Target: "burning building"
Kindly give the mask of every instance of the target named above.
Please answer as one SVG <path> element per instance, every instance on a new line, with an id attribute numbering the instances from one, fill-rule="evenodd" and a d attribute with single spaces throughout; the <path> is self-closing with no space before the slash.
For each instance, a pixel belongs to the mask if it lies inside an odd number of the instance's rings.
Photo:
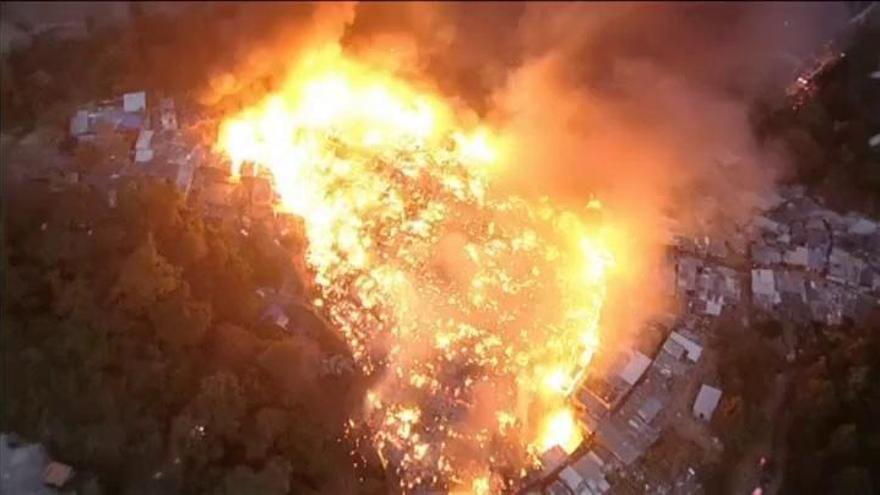
<path id="1" fill-rule="evenodd" d="M 459 126 L 455 110 L 433 95 L 345 56 L 337 46 L 329 45 L 307 53 L 282 88 L 256 105 L 228 118 L 221 127 L 218 147 L 231 158 L 234 178 L 244 163 L 270 175 L 282 210 L 303 217 L 308 244 L 307 261 L 317 287 L 312 301 L 343 334 L 361 372 L 379 379 L 367 398 L 363 418 L 352 418 L 368 427 L 371 443 L 403 489 L 465 489 L 479 492 L 510 488 L 537 463 L 541 453 L 555 447 L 571 453 L 582 440 L 569 397 L 583 378 L 600 340 L 600 319 L 607 279 L 614 269 L 613 236 L 600 219 L 601 204 L 594 199 L 579 210 L 566 210 L 546 198 L 536 202 L 493 188 L 492 177 L 504 139 L 483 126 Z"/>

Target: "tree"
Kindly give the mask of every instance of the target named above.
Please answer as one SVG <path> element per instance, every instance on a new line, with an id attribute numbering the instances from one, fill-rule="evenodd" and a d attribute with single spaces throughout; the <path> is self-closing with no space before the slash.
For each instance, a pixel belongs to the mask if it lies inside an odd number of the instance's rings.
<path id="1" fill-rule="evenodd" d="M 291 468 L 288 462 L 280 458 L 273 458 L 258 472 L 254 472 L 249 466 L 237 466 L 225 476 L 218 491 L 218 495 L 235 495 L 244 493 L 258 495 L 279 495 L 289 493 Z"/>
<path id="2" fill-rule="evenodd" d="M 181 285 L 156 304 L 154 310 L 150 312 L 150 318 L 160 339 L 176 347 L 192 346 L 200 343 L 207 329 L 211 319 L 211 309 L 209 304 L 192 300 L 189 295 L 189 291 L 186 285 Z"/>
<path id="3" fill-rule="evenodd" d="M 171 430 L 170 444 L 173 452 L 189 463 L 194 469 L 193 474 L 205 466 L 223 456 L 224 452 L 224 440 L 238 441 L 240 424 L 244 414 L 246 403 L 235 375 L 221 372 L 207 377 L 202 380 L 199 393 L 174 420 Z"/>
<path id="4" fill-rule="evenodd" d="M 152 235 L 148 235 L 145 242 L 129 255 L 122 264 L 116 283 L 110 295 L 112 301 L 134 314 L 143 314 L 150 308 L 157 303 L 159 299 L 175 290 L 180 284 L 179 271 L 158 254 Z"/>

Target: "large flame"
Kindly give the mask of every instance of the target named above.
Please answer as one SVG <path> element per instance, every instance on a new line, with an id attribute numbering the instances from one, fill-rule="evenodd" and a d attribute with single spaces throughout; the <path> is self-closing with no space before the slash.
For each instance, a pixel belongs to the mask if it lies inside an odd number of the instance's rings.
<path id="1" fill-rule="evenodd" d="M 599 323 L 609 269 L 613 265 L 607 232 L 591 218 L 600 205 L 595 199 L 580 212 L 563 211 L 547 199 L 533 202 L 492 189 L 492 172 L 502 153 L 501 138 L 485 127 L 459 129 L 454 112 L 440 98 L 345 56 L 337 45 L 312 50 L 295 67 L 280 90 L 222 123 L 218 145 L 231 159 L 235 176 L 246 162 L 271 172 L 283 209 L 303 217 L 309 243 L 306 261 L 314 272 L 318 294 L 315 301 L 344 335 L 361 370 L 382 376 L 378 386 L 368 394 L 365 417 L 376 449 L 407 491 L 419 486 L 484 493 L 506 488 L 547 449 L 557 444 L 570 453 L 582 439 L 568 396 L 582 379 L 599 342 Z"/>

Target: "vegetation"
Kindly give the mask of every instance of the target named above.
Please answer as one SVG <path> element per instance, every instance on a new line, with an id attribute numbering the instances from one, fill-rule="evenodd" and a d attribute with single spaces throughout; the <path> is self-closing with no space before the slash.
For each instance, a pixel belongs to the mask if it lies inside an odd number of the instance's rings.
<path id="1" fill-rule="evenodd" d="M 760 138 L 767 142 L 779 142 L 790 156 L 792 167 L 787 180 L 807 184 L 824 197 L 834 208 L 843 210 L 858 209 L 880 215 L 880 147 L 871 148 L 867 141 L 880 130 L 880 85 L 868 76 L 877 69 L 877 48 L 880 44 L 880 23 L 872 22 L 856 31 L 844 58 L 829 71 L 818 78 L 816 95 L 803 107 L 796 109 L 778 102 L 756 104 L 754 114 L 756 127 Z"/>
<path id="2" fill-rule="evenodd" d="M 3 256 L 5 271 L 2 343 L 5 358 L 3 431 L 14 431 L 47 445 L 54 456 L 79 468 L 97 473 L 107 493 L 297 493 L 354 491 L 354 474 L 341 427 L 354 404 L 359 404 L 363 387 L 355 378 L 323 378 L 317 374 L 327 346 L 304 335 L 328 333 L 315 319 L 288 306 L 296 336 L 260 321 L 264 302 L 256 293 L 258 287 L 280 288 L 284 277 L 297 277 L 290 256 L 266 256 L 273 234 L 255 225 L 246 237 L 230 225 L 206 224 L 169 184 L 145 179 L 131 180 L 119 186 L 117 207 L 108 205 L 106 191 L 77 184 L 54 190 L 46 183 L 31 181 L 6 188 Z M 382 471 L 365 485 L 383 491 Z M 331 387 L 321 386 L 320 380 L 335 380 Z M 303 245 L 286 239 L 287 246 Z"/>
<path id="3" fill-rule="evenodd" d="M 880 489 L 880 427 L 876 420 L 880 415 L 880 315 L 876 311 L 873 318 L 860 326 L 847 325 L 836 328 L 822 328 L 814 329 L 818 338 L 808 351 L 808 359 L 796 368 L 794 380 L 795 385 L 788 408 L 791 422 L 787 438 L 787 456 L 783 493 L 871 494 Z"/>

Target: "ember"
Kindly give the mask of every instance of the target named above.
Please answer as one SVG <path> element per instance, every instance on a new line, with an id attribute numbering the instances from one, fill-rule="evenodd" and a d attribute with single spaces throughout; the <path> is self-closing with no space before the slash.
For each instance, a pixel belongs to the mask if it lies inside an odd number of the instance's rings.
<path id="1" fill-rule="evenodd" d="M 301 60 L 281 90 L 223 123 L 218 145 L 230 158 L 236 175 L 246 161 L 271 173 L 284 210 L 303 217 L 309 242 L 307 257 L 317 289 L 316 301 L 346 339 L 362 372 L 383 377 L 368 397 L 363 420 L 372 432 L 372 443 L 407 492 L 418 487 L 485 492 L 508 489 L 518 481 L 503 473 L 524 473 L 544 451 L 556 445 L 571 453 L 583 439 L 568 398 L 583 377 L 599 344 L 599 328 L 608 275 L 614 265 L 611 231 L 593 217 L 601 205 L 595 198 L 581 211 L 565 211 L 546 199 L 534 203 L 492 188 L 493 169 L 501 163 L 504 139 L 485 127 L 459 128 L 454 111 L 439 98 L 346 57 L 335 44 L 310 53 Z"/>

